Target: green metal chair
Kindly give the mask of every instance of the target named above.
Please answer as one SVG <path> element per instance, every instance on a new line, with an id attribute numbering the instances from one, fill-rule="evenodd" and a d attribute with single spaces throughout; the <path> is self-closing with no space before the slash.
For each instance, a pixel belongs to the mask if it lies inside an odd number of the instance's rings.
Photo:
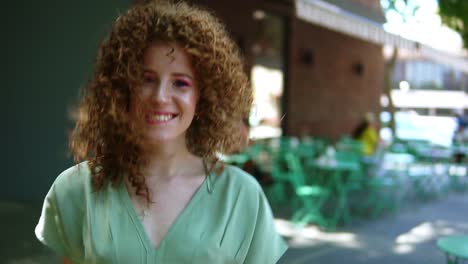
<path id="1" fill-rule="evenodd" d="M 285 153 L 288 153 L 292 151 L 292 143 L 291 145 L 292 138 L 283 136 L 284 137 L 276 138 L 272 139 L 268 148 L 267 146 L 267 151 L 270 156 L 271 170 L 271 174 L 273 182 L 265 191 L 270 203 L 274 209 L 280 209 L 284 206 L 290 201 L 289 197 L 291 192 L 291 186 L 290 182 L 289 175 L 285 173 L 287 167 L 284 159 Z"/>
<path id="2" fill-rule="evenodd" d="M 379 148 L 371 160 L 364 158 L 362 160 L 365 177 L 363 189 L 362 191 L 366 193 L 366 197 L 361 206 L 360 210 L 362 214 L 370 214 L 371 217 L 376 217 L 386 210 L 393 212 L 398 208 L 400 199 L 398 196 L 398 190 L 401 186 L 401 182 L 396 176 L 391 173 L 386 172 L 382 169 L 385 152 L 385 148 Z"/>
<path id="3" fill-rule="evenodd" d="M 423 201 L 428 201 L 436 199 L 442 194 L 446 194 L 449 187 L 449 185 L 443 182 L 442 179 L 447 179 L 445 175 L 436 175 L 433 170 L 434 164 L 423 163 L 421 162 L 417 162 L 409 165 L 408 176 L 411 181 L 413 189 L 415 193 L 416 199 Z"/>
<path id="4" fill-rule="evenodd" d="M 468 167 L 458 164 L 448 164 L 448 173 L 450 180 L 450 185 L 451 189 L 457 192 L 461 192 L 462 193 L 467 191 L 468 189 Z"/>
<path id="5" fill-rule="evenodd" d="M 294 209 L 294 213 L 292 217 L 292 221 L 297 224 L 303 225 L 309 223 L 313 223 L 323 228 L 327 228 L 329 224 L 328 220 L 323 215 L 321 211 L 322 207 L 328 198 L 330 194 L 329 190 L 328 190 L 322 186 L 314 185 L 306 185 L 305 182 L 306 175 L 299 159 L 294 153 L 290 152 L 285 154 L 284 157 L 287 167 L 285 174 L 287 174 L 294 191 L 293 203 Z"/>
<path id="6" fill-rule="evenodd" d="M 362 172 L 361 165 L 359 161 L 359 154 L 351 151 L 342 151 L 340 150 L 335 152 L 331 156 L 321 157 L 316 160 L 309 161 L 307 164 L 307 168 L 315 174 L 317 179 L 315 182 L 320 186 L 322 186 L 334 194 L 327 203 L 327 207 L 331 213 L 328 225 L 330 230 L 335 229 L 338 224 L 342 222 L 346 225 L 351 222 L 350 205 L 351 207 L 350 198 L 351 194 L 361 189 L 362 183 Z"/>
<path id="7" fill-rule="evenodd" d="M 355 202 L 356 195 L 363 192 L 362 191 L 365 185 L 365 175 L 363 165 L 361 162 L 362 154 L 361 150 L 363 145 L 359 143 L 352 146 L 353 147 L 348 149 L 342 150 L 338 149 L 335 155 L 337 161 L 347 165 L 350 168 L 347 173 L 348 174 L 345 183 L 338 192 L 344 194 L 339 195 L 340 199 L 346 199 L 346 201 L 339 202 L 338 204 L 345 204 L 348 208 L 340 208 L 344 212 L 342 220 L 344 224 L 347 225 L 351 223 L 353 217 L 351 212 L 356 208 L 359 210 L 361 206 L 360 202 Z"/>
<path id="8" fill-rule="evenodd" d="M 340 138 L 336 145 L 336 149 L 338 150 L 355 153 L 356 155 L 360 156 L 363 152 L 363 145 L 361 141 L 357 140 L 354 139 L 347 136 L 345 136 Z"/>
<path id="9" fill-rule="evenodd" d="M 362 214 L 370 214 L 371 217 L 375 217 L 381 214 L 385 211 L 395 212 L 398 207 L 399 202 L 396 196 L 397 191 L 400 186 L 398 180 L 393 177 L 389 175 L 384 176 L 376 176 L 372 177 L 365 181 L 364 185 L 362 189 L 367 195 L 364 201 L 361 205 L 359 209 Z"/>
<path id="10" fill-rule="evenodd" d="M 273 181 L 271 185 L 266 188 L 265 192 L 271 205 L 272 205 L 273 209 L 281 209 L 289 201 L 288 197 L 289 197 L 290 182 L 289 175 L 283 172 L 285 171 L 284 166 L 285 168 L 284 162 L 277 157 L 273 157 L 272 159 L 271 174 Z M 278 156 L 279 154 L 275 155 Z"/>

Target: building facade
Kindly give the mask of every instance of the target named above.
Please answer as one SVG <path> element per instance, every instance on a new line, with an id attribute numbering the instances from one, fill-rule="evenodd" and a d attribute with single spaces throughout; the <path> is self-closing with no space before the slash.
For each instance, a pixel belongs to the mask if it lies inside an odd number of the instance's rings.
<path id="1" fill-rule="evenodd" d="M 380 99 L 384 84 L 384 61 L 381 45 L 350 36 L 298 18 L 294 1 L 266 0 L 236 1 L 222 0 L 214 1 L 200 0 L 196 2 L 213 10 L 226 24 L 228 29 L 237 40 L 246 59 L 247 69 L 257 94 L 278 107 L 277 113 L 270 114 L 275 110 L 265 110 L 269 115 L 253 118 L 254 125 L 264 124 L 281 127 L 283 135 L 298 136 L 305 133 L 314 136 L 321 136 L 335 139 L 350 132 L 366 112 L 373 112 L 377 114 L 380 110 Z M 331 0 L 323 3 L 330 7 L 352 9 L 354 15 L 378 24 L 384 20 L 378 0 L 343 1 Z M 260 115 L 262 103 L 258 102 L 255 114 Z M 257 72 L 265 72 L 262 76 Z M 276 84 L 270 81 L 277 80 Z"/>

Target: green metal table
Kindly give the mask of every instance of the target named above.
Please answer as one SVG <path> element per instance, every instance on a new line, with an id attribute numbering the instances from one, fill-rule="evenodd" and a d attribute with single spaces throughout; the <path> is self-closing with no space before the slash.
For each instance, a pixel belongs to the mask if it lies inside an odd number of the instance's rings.
<path id="1" fill-rule="evenodd" d="M 349 210 L 348 197 L 351 185 L 349 181 L 353 174 L 360 172 L 360 163 L 335 160 L 326 162 L 322 162 L 315 160 L 308 164 L 309 168 L 314 169 L 318 172 L 321 177 L 325 178 L 324 184 L 328 189 L 336 194 L 338 199 L 334 214 L 331 220 L 329 229 L 331 230 L 335 229 L 337 224 L 341 219 L 346 224 L 350 224 L 351 218 Z"/>
<path id="2" fill-rule="evenodd" d="M 462 263 L 463 260 L 468 260 L 468 236 L 461 235 L 457 236 L 453 235 L 454 236 L 448 236 L 437 239 L 437 245 L 439 249 L 443 251 L 446 255 L 447 261 L 448 264 L 457 264 Z"/>

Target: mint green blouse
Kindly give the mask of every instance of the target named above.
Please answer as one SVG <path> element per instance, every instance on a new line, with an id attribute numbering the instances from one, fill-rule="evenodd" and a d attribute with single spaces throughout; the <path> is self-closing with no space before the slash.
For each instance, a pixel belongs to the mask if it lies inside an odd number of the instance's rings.
<path id="1" fill-rule="evenodd" d="M 92 192 L 90 171 L 86 163 L 81 163 L 61 173 L 54 182 L 45 199 L 41 216 L 35 230 L 38 239 L 59 254 L 68 258 L 75 264 L 88 263 L 148 263 L 263 263 L 276 263 L 288 247 L 275 229 L 271 210 L 261 188 L 255 179 L 244 171 L 232 166 L 226 166 L 222 173 L 218 175 L 211 173 L 196 192 L 186 207 L 177 218 L 157 248 L 153 246 L 133 206 L 124 183 L 116 187 L 109 186 L 99 192 Z"/>

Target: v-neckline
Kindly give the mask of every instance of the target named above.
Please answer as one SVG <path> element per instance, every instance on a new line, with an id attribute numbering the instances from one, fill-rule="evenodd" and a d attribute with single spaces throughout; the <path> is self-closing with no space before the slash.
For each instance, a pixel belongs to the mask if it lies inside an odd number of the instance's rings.
<path id="1" fill-rule="evenodd" d="M 156 256 L 157 253 L 169 238 L 179 224 L 200 198 L 205 192 L 209 192 L 211 178 L 210 180 L 211 173 L 207 172 L 207 174 L 205 178 L 193 195 L 187 204 L 183 209 L 177 216 L 171 225 L 166 233 L 160 241 L 157 247 L 154 246 L 148 234 L 145 229 L 143 224 L 139 218 L 135 208 L 133 204 L 125 183 L 122 183 L 119 189 L 120 195 L 124 203 L 128 213 L 133 223 L 137 230 L 138 234 L 144 245 L 148 253 L 150 252 Z"/>

